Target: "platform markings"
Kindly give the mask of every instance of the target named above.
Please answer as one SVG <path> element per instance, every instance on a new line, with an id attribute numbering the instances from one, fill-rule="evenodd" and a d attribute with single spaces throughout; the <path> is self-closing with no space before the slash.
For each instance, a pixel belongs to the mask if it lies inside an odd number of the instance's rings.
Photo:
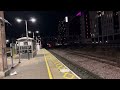
<path id="1" fill-rule="evenodd" d="M 44 53 L 44 58 L 47 68 L 48 74 L 50 79 L 53 79 L 53 77 L 48 64 L 45 54 L 45 51 Z"/>
<path id="2" fill-rule="evenodd" d="M 61 61 L 58 60 L 55 56 L 51 54 L 49 51 L 49 55 L 52 56 L 52 59 L 51 59 L 55 65 L 56 64 L 56 66 L 60 72 L 62 71 L 64 74 L 63 77 L 67 79 L 73 79 L 76 76 L 78 79 L 81 79 L 79 76 L 76 75 L 75 73 L 67 67 L 66 65 L 63 64 Z M 60 63 L 64 65 L 60 65 Z M 62 69 L 66 69 L 66 70 L 62 70 Z M 53 58 L 55 58 L 54 60 Z M 71 72 L 71 73 L 68 72 Z M 71 74 L 72 73 L 72 74 Z"/>

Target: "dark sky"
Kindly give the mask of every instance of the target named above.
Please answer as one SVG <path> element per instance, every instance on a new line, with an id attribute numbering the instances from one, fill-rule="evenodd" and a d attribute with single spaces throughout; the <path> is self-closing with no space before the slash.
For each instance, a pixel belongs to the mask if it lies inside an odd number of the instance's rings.
<path id="1" fill-rule="evenodd" d="M 7 24 L 6 27 L 6 35 L 7 39 L 10 38 L 10 39 L 14 38 L 14 39 L 18 38 L 23 34 L 25 34 L 25 24 L 24 22 L 20 23 L 20 24 L 15 21 L 15 18 L 18 17 L 23 19 L 27 19 L 27 21 L 30 17 L 34 17 L 38 20 L 36 21 L 38 22 L 34 23 L 29 22 L 28 25 L 28 30 L 33 31 L 39 30 L 40 31 L 40 35 L 46 36 L 50 35 L 51 36 L 55 35 L 55 34 L 57 31 L 58 22 L 59 20 L 63 20 L 65 16 L 69 15 L 73 15 L 72 14 L 76 12 L 74 11 L 69 11 L 71 12 L 65 11 L 6 11 L 5 14 L 5 19 L 6 19 L 13 25 L 11 26 Z"/>

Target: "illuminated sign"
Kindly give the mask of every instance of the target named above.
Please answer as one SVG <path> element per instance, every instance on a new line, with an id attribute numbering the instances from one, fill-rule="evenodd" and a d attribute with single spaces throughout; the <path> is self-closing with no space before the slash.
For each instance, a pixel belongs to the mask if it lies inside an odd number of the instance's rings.
<path id="1" fill-rule="evenodd" d="M 65 20 L 65 22 L 68 22 L 68 17 L 66 15 Z"/>
<path id="2" fill-rule="evenodd" d="M 82 15 L 81 12 L 79 12 L 75 15 L 77 16 L 81 16 Z"/>

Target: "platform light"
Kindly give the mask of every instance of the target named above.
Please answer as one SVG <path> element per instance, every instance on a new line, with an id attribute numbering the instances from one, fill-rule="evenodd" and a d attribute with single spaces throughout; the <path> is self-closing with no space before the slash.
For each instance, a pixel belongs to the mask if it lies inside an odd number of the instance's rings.
<path id="1" fill-rule="evenodd" d="M 9 43 L 9 40 L 6 40 L 6 43 Z"/>
<path id="2" fill-rule="evenodd" d="M 36 33 L 39 33 L 39 31 L 36 31 Z"/>
<path id="3" fill-rule="evenodd" d="M 108 43 L 108 41 L 105 42 Z"/>
<path id="4" fill-rule="evenodd" d="M 16 21 L 19 23 L 23 22 L 22 21 L 22 19 L 18 18 L 16 18 Z"/>
<path id="5" fill-rule="evenodd" d="M 27 32 L 30 34 L 33 32 L 29 31 Z"/>
<path id="6" fill-rule="evenodd" d="M 30 21 L 34 23 L 36 22 L 36 19 L 33 17 L 31 17 Z"/>

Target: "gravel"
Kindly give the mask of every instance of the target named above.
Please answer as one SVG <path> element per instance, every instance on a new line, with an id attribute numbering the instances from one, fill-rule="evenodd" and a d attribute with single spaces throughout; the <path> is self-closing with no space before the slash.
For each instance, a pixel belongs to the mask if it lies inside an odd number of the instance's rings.
<path id="1" fill-rule="evenodd" d="M 79 66 L 74 63 L 69 62 L 68 60 L 55 53 L 50 50 L 51 53 L 55 56 L 68 67 L 81 78 L 84 79 L 103 79 L 98 76 L 94 74 L 83 68 Z"/>
<path id="2" fill-rule="evenodd" d="M 120 79 L 120 68 L 109 64 L 104 63 L 97 61 L 87 58 L 83 57 L 73 54 L 71 54 L 65 51 L 65 48 L 64 50 L 60 49 L 52 49 L 54 50 L 49 50 L 64 58 L 68 61 L 73 63 L 78 67 L 83 69 L 87 72 L 91 72 L 93 75 L 91 76 L 97 75 L 95 76 L 100 76 L 97 78 L 101 77 L 99 78 L 108 79 Z M 88 78 L 92 79 L 93 78 L 88 76 L 90 75 L 86 75 L 85 77 L 82 77 L 87 79 Z M 80 76 L 84 76 L 83 74 Z M 82 73 L 81 71 L 80 73 Z M 79 73 L 79 70 L 78 71 Z"/>

